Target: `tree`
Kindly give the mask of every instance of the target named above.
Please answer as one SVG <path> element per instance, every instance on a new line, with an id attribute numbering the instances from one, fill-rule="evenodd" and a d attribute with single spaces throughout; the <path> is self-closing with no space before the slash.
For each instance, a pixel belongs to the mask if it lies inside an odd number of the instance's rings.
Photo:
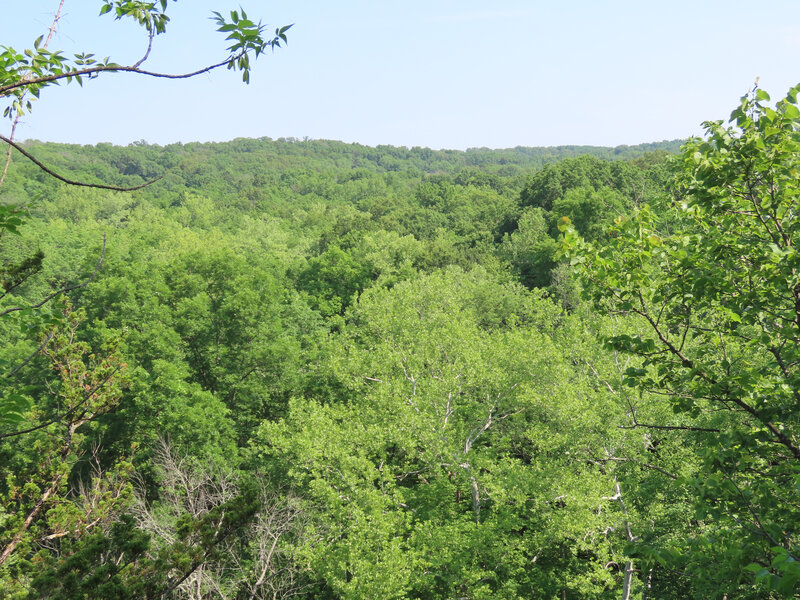
<path id="1" fill-rule="evenodd" d="M 200 561 L 190 573 L 182 572 L 177 565 L 173 567 L 173 580 L 183 579 L 176 587 L 178 597 L 190 600 L 202 600 L 211 596 L 221 599 L 245 597 L 255 600 L 277 600 L 297 595 L 303 579 L 291 556 L 287 554 L 288 539 L 293 538 L 299 546 L 303 541 L 301 534 L 303 518 L 293 498 L 279 495 L 262 480 L 247 482 L 241 474 L 181 455 L 162 439 L 156 445 L 154 462 L 158 473 L 160 496 L 157 502 L 148 501 L 144 487 L 140 488 L 132 511 L 141 529 L 150 533 L 153 544 L 148 554 L 154 563 L 159 550 L 182 544 L 206 545 L 205 552 L 214 553 L 214 561 Z M 238 497 L 253 495 L 255 517 L 244 516 L 241 529 L 231 536 L 214 540 L 214 547 L 200 535 L 186 537 L 187 523 L 200 523 L 215 511 L 231 507 Z"/>
<path id="2" fill-rule="evenodd" d="M 4 525 L 0 540 L 0 591 L 9 594 L 25 587 L 31 564 L 27 562 L 35 548 L 44 547 L 63 538 L 78 537 L 99 526 L 111 522 L 128 495 L 130 463 L 121 462 L 108 471 L 99 468 L 89 484 L 78 493 L 68 494 L 68 481 L 82 453 L 82 441 L 87 425 L 116 406 L 121 395 L 121 374 L 125 367 L 114 347 L 108 347 L 100 357 L 91 353 L 87 343 L 78 341 L 76 333 L 84 315 L 65 304 L 62 321 L 53 323 L 44 333 L 41 349 L 58 375 L 59 382 L 36 403 L 37 409 L 24 415 L 11 431 L 0 429 L 0 452 L 10 456 L 8 467 L 3 469 L 4 480 L 0 493 L 0 521 Z M 15 450 L 9 454 L 7 444 L 15 444 Z"/>
<path id="3" fill-rule="evenodd" d="M 697 531 L 679 541 L 677 547 L 655 556 L 642 546 L 636 550 L 641 556 L 663 562 L 711 583 L 713 593 L 763 597 L 765 587 L 792 598 L 800 585 L 800 497 L 800 253 L 796 250 L 800 234 L 800 111 L 797 104 L 798 85 L 771 108 L 768 94 L 756 87 L 733 112 L 728 127 L 720 121 L 706 122 L 707 139 L 690 139 L 676 165 L 672 204 L 659 215 L 645 206 L 630 218 L 617 218 L 608 243 L 597 246 L 582 240 L 567 219 L 562 222 L 563 248 L 583 278 L 586 292 L 600 308 L 636 320 L 639 330 L 609 337 L 608 345 L 615 350 L 642 359 L 626 371 L 626 383 L 638 391 L 669 400 L 675 413 L 690 418 L 684 429 L 696 439 L 702 470 L 691 481 Z M 738 582 L 753 583 L 753 574 L 761 592 L 737 590 Z"/>
<path id="4" fill-rule="evenodd" d="M 523 212 L 518 221 L 516 230 L 511 234 L 506 234 L 500 247 L 500 254 L 509 262 L 515 274 L 523 284 L 529 287 L 545 287 L 551 282 L 551 272 L 555 266 L 554 258 L 558 247 L 557 243 L 548 233 L 548 228 L 543 209 L 536 207 L 528 207 Z"/>

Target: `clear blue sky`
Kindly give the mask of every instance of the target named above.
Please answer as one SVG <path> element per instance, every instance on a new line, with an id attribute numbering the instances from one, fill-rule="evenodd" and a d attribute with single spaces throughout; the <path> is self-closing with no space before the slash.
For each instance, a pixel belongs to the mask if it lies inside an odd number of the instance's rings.
<path id="1" fill-rule="evenodd" d="M 480 2 L 468 0 L 274 0 L 181 0 L 167 9 L 173 20 L 167 34 L 157 38 L 149 68 L 175 72 L 189 71 L 224 57 L 224 41 L 208 18 L 212 10 L 244 9 L 273 26 L 293 23 L 288 47 L 259 59 L 248 87 L 236 75 L 223 71 L 178 83 L 116 73 L 84 84 L 49 88 L 18 130 L 18 137 L 78 143 L 146 141 L 159 144 L 253 137 L 312 137 L 364 143 L 445 148 L 533 146 L 571 144 L 619 145 L 701 135 L 701 121 L 725 118 L 757 76 L 775 100 L 800 79 L 800 1 L 794 0 L 752 2 L 733 0 L 497 0 Z M 65 14 L 50 49 L 93 52 L 124 64 L 134 63 L 145 48 L 143 31 L 98 15 L 100 0 L 66 0 Z M 0 44 L 24 49 L 48 27 L 59 0 L 0 0 Z"/>

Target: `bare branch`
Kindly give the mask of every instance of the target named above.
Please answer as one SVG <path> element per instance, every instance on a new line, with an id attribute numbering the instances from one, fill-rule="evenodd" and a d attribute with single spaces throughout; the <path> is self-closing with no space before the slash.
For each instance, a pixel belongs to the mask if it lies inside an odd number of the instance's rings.
<path id="1" fill-rule="evenodd" d="M 31 161 L 42 170 L 53 177 L 67 184 L 75 186 L 102 189 L 124 192 L 129 192 L 141 189 L 150 185 L 161 179 L 161 177 L 148 181 L 141 185 L 130 187 L 125 187 L 113 186 L 102 184 L 96 184 L 71 180 L 55 172 L 38 160 L 21 146 L 8 137 L 0 135 L 1 140 L 18 151 Z"/>
<path id="2" fill-rule="evenodd" d="M 146 51 L 143 57 L 132 66 L 138 67 L 142 64 L 148 59 L 152 49 L 153 40 L 155 35 L 155 29 L 151 26 L 149 29 L 149 35 L 148 46 Z"/>
<path id="3" fill-rule="evenodd" d="M 8 145 L 3 171 L 0 175 L 0 186 L 2 186 L 4 182 L 11 162 L 13 146 L 12 145 Z M 13 139 L 21 116 L 17 113 L 12 124 L 10 135 L 10 139 L 14 140 Z"/>

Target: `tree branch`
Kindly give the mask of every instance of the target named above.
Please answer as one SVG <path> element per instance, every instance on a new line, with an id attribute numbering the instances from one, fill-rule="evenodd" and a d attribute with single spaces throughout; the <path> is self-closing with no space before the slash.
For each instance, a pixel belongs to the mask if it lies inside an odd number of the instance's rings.
<path id="1" fill-rule="evenodd" d="M 63 413 L 48 421 L 27 429 L 4 434 L 0 434 L 0 440 L 15 437 L 36 431 L 58 422 L 76 412 L 78 408 L 82 407 L 91 397 L 95 393 L 105 386 L 114 374 L 120 371 L 120 367 L 116 367 L 99 383 L 91 389 L 87 391 L 82 399 Z M 85 422 L 84 418 L 86 411 L 73 423 L 83 424 Z"/>
<path id="2" fill-rule="evenodd" d="M 693 431 L 715 433 L 719 433 L 720 429 L 688 426 L 664 426 L 660 425 L 644 424 L 634 421 L 634 424 L 629 426 L 620 425 L 616 426 L 620 429 L 635 429 L 640 427 L 644 428 L 662 430 L 678 430 Z"/>
<path id="3" fill-rule="evenodd" d="M 60 20 L 65 0 L 61 0 L 55 14 L 45 42 L 41 48 L 46 50 L 55 32 L 57 25 Z M 0 179 L 0 187 L 4 182 L 10 165 L 12 154 L 12 148 L 14 147 L 9 145 L 6 156 L 4 167 Z M 15 132 L 20 120 L 21 114 L 17 112 L 13 121 L 9 138 L 13 140 Z M 19 98 L 20 104 L 25 94 L 24 91 Z"/>
<path id="4" fill-rule="evenodd" d="M 148 46 L 146 51 L 142 58 L 133 65 L 133 66 L 138 68 L 142 64 L 148 59 L 152 49 L 152 45 L 155 34 L 155 29 L 151 26 L 149 29 L 149 35 Z"/>
<path id="5" fill-rule="evenodd" d="M 8 379 L 12 376 L 27 364 L 37 355 L 42 351 L 51 339 L 53 334 L 52 333 L 47 335 L 45 339 L 39 347 L 24 360 L 5 375 L 4 378 Z M 2 439 L 3 435 L 0 435 L 0 439 Z"/>
<path id="6" fill-rule="evenodd" d="M 170 74 L 150 71 L 139 68 L 141 61 L 131 66 L 125 66 L 113 64 L 105 65 L 100 65 L 29 79 L 24 79 L 0 86 L 0 97 L 7 96 L 10 91 L 25 87 L 29 87 L 73 77 L 86 75 L 90 76 L 104 72 L 130 72 L 157 78 L 176 79 L 184 79 L 207 73 L 241 58 L 247 52 L 243 52 L 236 55 L 230 56 L 222 61 L 192 72 L 180 74 Z"/>
<path id="7" fill-rule="evenodd" d="M 161 177 L 148 181 L 143 184 L 132 187 L 125 187 L 113 186 L 102 184 L 95 184 L 71 180 L 55 172 L 37 159 L 18 144 L 11 139 L 0 134 L 0 140 L 17 150 L 42 170 L 53 177 L 65 183 L 75 186 L 110 190 L 114 191 L 127 192 L 138 190 L 148 186 L 163 178 Z"/>

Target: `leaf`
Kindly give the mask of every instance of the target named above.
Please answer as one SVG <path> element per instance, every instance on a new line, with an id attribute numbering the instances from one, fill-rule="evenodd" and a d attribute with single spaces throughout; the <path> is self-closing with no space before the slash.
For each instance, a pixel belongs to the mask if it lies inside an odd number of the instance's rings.
<path id="1" fill-rule="evenodd" d="M 781 577 L 776 589 L 781 595 L 788 595 L 793 593 L 797 589 L 798 580 L 800 580 L 800 576 L 794 573 L 788 573 Z"/>
<path id="2" fill-rule="evenodd" d="M 800 110 L 797 106 L 790 104 L 785 104 L 783 110 L 783 114 L 788 118 L 794 120 L 800 118 Z"/>
<path id="3" fill-rule="evenodd" d="M 758 573 L 763 570 L 763 566 L 756 563 L 751 563 L 744 567 L 744 570 L 750 572 L 754 573 Z"/>

